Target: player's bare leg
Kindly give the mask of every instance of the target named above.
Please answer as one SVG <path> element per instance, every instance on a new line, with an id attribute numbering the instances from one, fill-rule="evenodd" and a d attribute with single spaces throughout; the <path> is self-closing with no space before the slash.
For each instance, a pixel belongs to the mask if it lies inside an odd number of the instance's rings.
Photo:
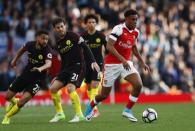
<path id="1" fill-rule="evenodd" d="M 51 95 L 54 105 L 56 113 L 55 116 L 48 122 L 57 122 L 61 120 L 65 120 L 65 115 L 62 108 L 61 102 L 60 98 L 61 99 L 60 95 L 58 91 L 62 88 L 63 88 L 63 83 L 60 81 L 56 80 L 55 79 L 51 85 L 50 89 Z"/>
<path id="2" fill-rule="evenodd" d="M 28 92 L 24 92 L 24 93 L 21 99 L 12 107 L 10 111 L 5 114 L 7 115 L 5 115 L 3 120 L 2 123 L 3 124 L 9 124 L 10 122 L 10 118 L 21 110 L 19 109 L 22 108 L 32 97 L 32 95 Z"/>
<path id="3" fill-rule="evenodd" d="M 98 105 L 98 103 L 106 99 L 109 95 L 112 87 L 105 87 L 103 86 L 101 90 L 100 94 L 96 95 L 94 100 L 89 103 L 86 108 L 85 114 L 86 120 L 91 120 L 91 119 L 93 116 L 93 112 L 92 112 L 94 107 L 97 105 Z"/>
<path id="4" fill-rule="evenodd" d="M 139 95 L 141 91 L 142 85 L 142 81 L 140 75 L 138 73 L 134 73 L 132 74 L 131 74 L 125 77 L 125 81 L 126 80 L 131 83 L 133 88 L 131 94 L 129 95 L 129 99 L 127 104 L 122 114 L 122 116 L 129 118 L 129 120 L 133 121 L 131 122 L 135 122 L 138 120 L 133 116 L 132 111 L 133 110 L 131 110 L 134 105 L 137 101 Z"/>
<path id="5" fill-rule="evenodd" d="M 73 84 L 69 83 L 68 85 L 67 83 L 67 88 L 69 95 L 71 99 L 72 105 L 75 111 L 75 115 L 73 119 L 68 122 L 72 123 L 81 121 L 85 119 L 81 109 L 80 99 L 76 91 L 76 86 Z"/>
<path id="6" fill-rule="evenodd" d="M 98 93 L 99 89 L 99 81 L 94 81 L 93 79 L 90 84 L 90 88 L 89 86 L 90 90 L 90 98 L 89 98 L 91 102 L 93 100 Z M 96 105 L 93 110 L 93 117 L 98 117 L 100 114 L 98 109 Z"/>

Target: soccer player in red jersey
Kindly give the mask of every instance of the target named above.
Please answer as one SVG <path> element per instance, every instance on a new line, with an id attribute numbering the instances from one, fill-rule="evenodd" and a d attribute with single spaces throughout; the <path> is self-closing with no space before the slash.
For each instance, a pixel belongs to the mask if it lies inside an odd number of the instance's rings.
<path id="1" fill-rule="evenodd" d="M 137 41 L 137 37 L 139 36 L 139 32 L 136 28 L 136 24 L 138 17 L 137 11 L 132 9 L 128 9 L 124 14 L 125 18 L 125 22 L 114 27 L 109 37 L 107 44 L 107 48 L 109 52 L 106 56 L 104 60 L 104 65 L 103 80 L 101 93 L 95 97 L 95 99 L 90 102 L 87 106 L 85 113 L 86 119 L 89 120 L 92 118 L 92 111 L 94 107 L 95 106 L 100 102 L 104 100 L 108 97 L 115 80 L 120 76 L 132 84 L 133 88 L 131 94 L 129 95 L 129 99 L 127 104 L 123 112 L 122 111 L 122 116 L 127 117 L 130 121 L 135 122 L 137 122 L 137 120 L 133 115 L 131 110 L 134 104 L 137 102 L 139 94 L 140 94 L 142 86 L 142 81 L 140 76 L 138 72 L 133 65 L 133 63 L 130 59 L 132 53 L 135 55 L 140 62 L 142 67 L 146 70 L 150 72 L 150 69 L 148 65 L 146 65 L 139 52 L 136 45 Z"/>

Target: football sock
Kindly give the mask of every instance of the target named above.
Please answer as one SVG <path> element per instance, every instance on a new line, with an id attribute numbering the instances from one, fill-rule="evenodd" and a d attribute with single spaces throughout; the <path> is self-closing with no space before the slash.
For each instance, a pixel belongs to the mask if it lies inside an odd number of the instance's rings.
<path id="1" fill-rule="evenodd" d="M 10 109 L 11 111 L 11 109 L 17 102 L 17 98 L 14 97 L 10 99 L 9 102 L 10 102 L 9 107 L 8 105 L 5 109 L 7 113 Z"/>
<path id="2" fill-rule="evenodd" d="M 88 99 L 91 101 L 91 90 L 87 90 Z"/>
<path id="3" fill-rule="evenodd" d="M 54 105 L 55 109 L 57 113 L 63 113 L 62 104 L 61 106 L 61 102 L 60 98 L 61 100 L 59 93 L 51 93 L 51 95 Z"/>
<path id="4" fill-rule="evenodd" d="M 16 103 L 7 114 L 6 112 L 6 117 L 10 118 L 12 116 L 16 114 L 20 109 Z"/>
<path id="5" fill-rule="evenodd" d="M 90 104 L 93 109 L 97 104 L 98 106 L 98 103 L 95 99 L 94 97 L 94 101 L 93 99 Z"/>
<path id="6" fill-rule="evenodd" d="M 91 88 L 91 94 L 90 101 L 93 100 L 98 93 L 99 88 L 97 87 L 95 88 Z"/>
<path id="7" fill-rule="evenodd" d="M 135 103 L 136 103 L 138 98 L 131 95 L 129 95 L 129 99 L 127 104 L 126 107 L 127 109 L 131 109 Z"/>
<path id="8" fill-rule="evenodd" d="M 17 102 L 17 101 L 15 97 L 14 97 L 8 102 L 11 102 L 14 106 Z"/>
<path id="9" fill-rule="evenodd" d="M 81 108 L 80 100 L 78 95 L 76 91 L 74 91 L 69 94 L 72 102 L 73 107 L 76 113 L 76 115 L 80 116 L 83 115 Z"/>
<path id="10" fill-rule="evenodd" d="M 90 101 L 92 101 L 98 93 L 99 88 L 97 87 L 95 88 L 91 88 L 91 96 Z M 95 106 L 94 109 L 97 109 L 97 106 Z"/>

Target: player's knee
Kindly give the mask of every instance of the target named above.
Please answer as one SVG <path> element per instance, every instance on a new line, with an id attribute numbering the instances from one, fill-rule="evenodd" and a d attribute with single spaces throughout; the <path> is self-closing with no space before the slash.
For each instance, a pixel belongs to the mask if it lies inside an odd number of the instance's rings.
<path id="1" fill-rule="evenodd" d="M 51 93 L 57 93 L 59 91 L 55 88 L 51 87 L 50 90 Z"/>
<path id="2" fill-rule="evenodd" d="M 91 87 L 93 88 L 97 88 L 99 84 L 99 82 L 93 81 L 95 82 L 91 82 Z"/>
<path id="3" fill-rule="evenodd" d="M 76 87 L 74 86 L 76 85 L 70 84 L 67 85 L 67 90 L 69 94 L 74 91 L 75 91 Z"/>
<path id="4" fill-rule="evenodd" d="M 23 107 L 25 103 L 26 102 L 21 101 L 20 100 L 17 104 L 19 108 Z"/>
<path id="5" fill-rule="evenodd" d="M 134 87 L 132 93 L 134 96 L 138 96 L 140 93 L 143 85 L 141 84 L 143 83 L 138 83 L 133 86 Z"/>
<path id="6" fill-rule="evenodd" d="M 10 101 L 11 99 L 12 98 L 8 95 L 5 96 L 6 101 Z"/>

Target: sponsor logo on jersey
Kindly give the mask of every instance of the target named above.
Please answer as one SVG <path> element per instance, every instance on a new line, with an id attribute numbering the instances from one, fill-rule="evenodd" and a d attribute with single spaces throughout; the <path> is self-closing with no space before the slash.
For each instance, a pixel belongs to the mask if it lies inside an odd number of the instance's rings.
<path id="1" fill-rule="evenodd" d="M 132 48 L 131 42 L 129 41 L 128 41 L 125 43 L 121 41 L 120 40 L 119 45 L 125 48 Z"/>
<path id="2" fill-rule="evenodd" d="M 95 43 L 93 44 L 89 44 L 89 47 L 92 48 L 99 48 L 97 47 L 101 46 L 101 44 L 97 44 Z"/>
<path id="3" fill-rule="evenodd" d="M 29 63 L 35 64 L 40 62 L 39 61 L 29 57 L 28 61 L 29 59 Z"/>

